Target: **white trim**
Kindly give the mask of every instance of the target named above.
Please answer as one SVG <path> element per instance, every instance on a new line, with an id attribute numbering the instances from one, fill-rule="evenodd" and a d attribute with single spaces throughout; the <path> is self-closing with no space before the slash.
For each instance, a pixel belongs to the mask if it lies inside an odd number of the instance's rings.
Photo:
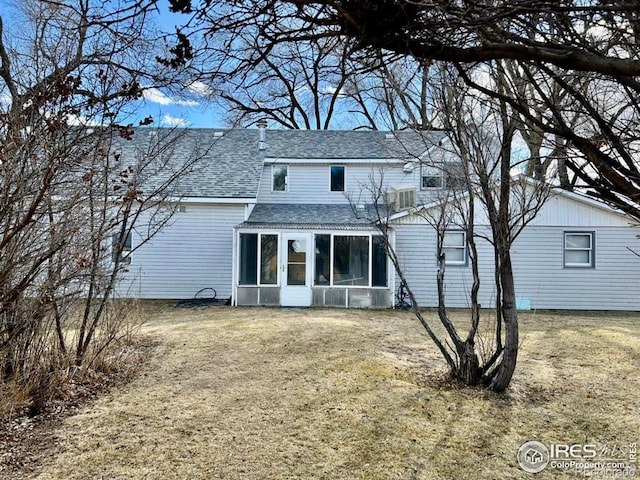
<path id="1" fill-rule="evenodd" d="M 167 203 L 174 203 L 172 202 L 190 204 L 256 204 L 257 202 L 255 197 L 176 197 L 168 200 Z"/>
<path id="2" fill-rule="evenodd" d="M 250 204 L 246 204 L 244 208 L 244 221 L 247 221 L 256 205 L 256 203 L 252 203 Z"/>
<path id="3" fill-rule="evenodd" d="M 256 196 L 248 197 L 218 197 L 196 196 L 172 196 L 163 199 L 159 202 L 162 204 L 178 204 L 180 203 L 187 204 L 254 204 L 258 202 Z M 111 196 L 106 199 L 107 202 L 114 203 L 121 203 L 122 197 L 120 196 Z M 68 197 L 58 196 L 54 196 L 53 201 L 61 201 L 68 200 Z"/>
<path id="4" fill-rule="evenodd" d="M 407 163 L 407 159 L 393 158 L 383 159 L 385 158 L 338 158 L 314 159 L 298 158 L 265 158 L 263 162 L 264 165 L 286 164 L 288 165 L 295 164 L 317 164 L 324 165 L 363 164 L 367 165 L 376 164 L 399 164 L 403 165 Z"/>

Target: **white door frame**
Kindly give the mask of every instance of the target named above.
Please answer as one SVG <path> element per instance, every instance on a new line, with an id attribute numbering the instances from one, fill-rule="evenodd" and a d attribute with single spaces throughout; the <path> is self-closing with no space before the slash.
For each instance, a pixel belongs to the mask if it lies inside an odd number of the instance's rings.
<path id="1" fill-rule="evenodd" d="M 282 232 L 280 263 L 281 279 L 281 289 L 280 302 L 281 306 L 290 306 L 307 307 L 311 305 L 311 292 L 312 270 L 313 255 L 312 254 L 312 237 L 310 233 L 298 232 Z M 289 258 L 289 242 L 297 242 L 297 248 L 304 247 L 304 265 L 301 261 L 300 255 L 292 256 L 290 263 Z M 302 279 L 302 268 L 304 273 L 304 279 Z M 289 271 L 291 267 L 291 276 Z"/>

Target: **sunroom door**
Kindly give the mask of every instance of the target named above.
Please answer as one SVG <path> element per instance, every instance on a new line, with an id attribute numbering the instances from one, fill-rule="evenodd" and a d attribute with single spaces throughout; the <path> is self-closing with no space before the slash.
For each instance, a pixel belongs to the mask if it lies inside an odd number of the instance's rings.
<path id="1" fill-rule="evenodd" d="M 280 256 L 281 260 L 282 281 L 281 285 L 281 306 L 310 306 L 311 302 L 311 238 L 310 234 L 296 233 L 283 233 L 282 242 L 283 254 Z"/>

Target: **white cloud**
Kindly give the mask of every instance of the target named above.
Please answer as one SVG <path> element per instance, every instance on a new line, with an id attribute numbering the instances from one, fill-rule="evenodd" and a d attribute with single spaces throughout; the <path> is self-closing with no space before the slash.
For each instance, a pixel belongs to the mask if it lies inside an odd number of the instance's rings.
<path id="1" fill-rule="evenodd" d="M 87 119 L 86 117 L 69 114 L 66 117 L 66 121 L 68 125 L 75 126 L 90 127 L 99 126 L 102 124 L 99 122 L 91 119 Z"/>
<path id="2" fill-rule="evenodd" d="M 149 88 L 144 90 L 143 96 L 145 100 L 162 105 L 169 105 L 192 106 L 197 106 L 200 104 L 198 102 L 191 100 L 182 100 L 170 97 L 160 90 L 156 88 Z"/>
<path id="3" fill-rule="evenodd" d="M 189 124 L 188 123 L 184 118 L 176 117 L 173 116 L 169 114 L 165 114 L 162 118 L 161 123 L 166 126 L 179 127 L 185 127 Z"/>
<path id="4" fill-rule="evenodd" d="M 331 95 L 338 94 L 338 96 L 345 96 L 345 94 L 341 91 L 343 90 L 339 91 L 336 87 L 332 86 L 326 86 L 321 89 L 322 93 Z"/>
<path id="5" fill-rule="evenodd" d="M 196 81 L 186 86 L 186 88 L 196 94 L 204 96 L 211 96 L 214 92 L 212 88 L 203 82 L 200 81 Z"/>

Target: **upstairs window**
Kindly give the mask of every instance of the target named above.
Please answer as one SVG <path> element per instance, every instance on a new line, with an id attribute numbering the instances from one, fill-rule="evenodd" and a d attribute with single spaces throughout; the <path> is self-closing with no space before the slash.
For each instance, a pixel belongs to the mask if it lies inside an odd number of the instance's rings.
<path id="1" fill-rule="evenodd" d="M 129 232 L 122 243 L 120 243 L 120 233 L 112 235 L 112 262 L 116 262 L 119 254 L 119 263 L 130 264 L 131 262 L 132 240 L 131 232 Z"/>
<path id="2" fill-rule="evenodd" d="M 564 267 L 595 268 L 595 232 L 564 232 Z"/>
<path id="3" fill-rule="evenodd" d="M 330 171 L 331 192 L 344 192 L 345 188 L 345 166 L 331 166 Z"/>
<path id="4" fill-rule="evenodd" d="M 442 169 L 436 167 L 423 165 L 421 168 L 422 172 L 421 177 L 421 189 L 438 188 L 442 188 L 444 184 L 443 175 Z"/>
<path id="5" fill-rule="evenodd" d="M 458 163 L 446 163 L 439 165 L 421 165 L 421 188 L 424 190 L 434 188 L 461 189 L 466 183 L 464 172 L 462 166 Z"/>
<path id="6" fill-rule="evenodd" d="M 284 165 L 274 165 L 272 168 L 272 191 L 277 192 L 286 192 L 288 189 L 288 166 Z"/>

